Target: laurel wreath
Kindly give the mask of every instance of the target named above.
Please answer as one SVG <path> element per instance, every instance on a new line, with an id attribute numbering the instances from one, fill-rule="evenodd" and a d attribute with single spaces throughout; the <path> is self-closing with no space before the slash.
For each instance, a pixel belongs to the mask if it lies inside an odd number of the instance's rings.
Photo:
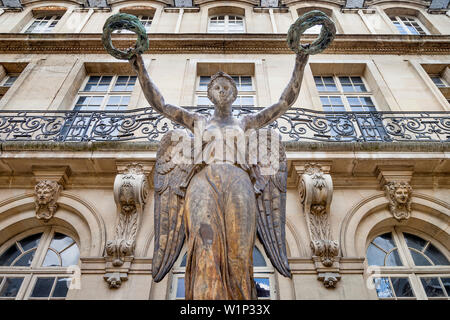
<path id="1" fill-rule="evenodd" d="M 107 19 L 103 28 L 102 43 L 108 53 L 118 59 L 125 60 L 129 60 L 136 54 L 143 54 L 149 47 L 149 42 L 146 30 L 138 18 L 134 15 L 122 13 L 118 13 L 113 15 Z M 126 51 L 119 50 L 112 45 L 111 37 L 111 33 L 116 30 L 120 30 L 123 29 L 127 29 L 137 34 L 137 41 L 134 48 L 131 48 Z"/>
<path id="2" fill-rule="evenodd" d="M 291 26 L 288 31 L 287 38 L 288 46 L 297 54 L 301 52 L 312 55 L 320 53 L 328 47 L 335 37 L 336 31 L 335 23 L 324 13 L 318 10 L 313 10 L 298 18 Z M 321 31 L 319 36 L 315 41 L 310 44 L 302 45 L 300 42 L 301 35 L 308 29 L 316 25 L 322 25 Z"/>

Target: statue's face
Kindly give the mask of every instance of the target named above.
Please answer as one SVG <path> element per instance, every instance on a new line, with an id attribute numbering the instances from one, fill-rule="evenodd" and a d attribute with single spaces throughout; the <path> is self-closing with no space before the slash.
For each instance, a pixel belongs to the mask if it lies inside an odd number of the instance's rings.
<path id="1" fill-rule="evenodd" d="M 211 99 L 215 106 L 228 106 L 232 104 L 236 98 L 233 91 L 233 86 L 230 80 L 222 77 L 218 77 L 213 83 L 208 92 Z"/>
<path id="2" fill-rule="evenodd" d="M 394 194 L 395 198 L 398 203 L 404 204 L 408 201 L 409 193 L 407 189 L 408 188 L 400 187 L 396 189 Z"/>
<path id="3" fill-rule="evenodd" d="M 52 196 L 53 190 L 49 185 L 44 183 L 40 183 L 36 188 L 36 196 L 39 204 L 46 204 L 50 202 Z"/>

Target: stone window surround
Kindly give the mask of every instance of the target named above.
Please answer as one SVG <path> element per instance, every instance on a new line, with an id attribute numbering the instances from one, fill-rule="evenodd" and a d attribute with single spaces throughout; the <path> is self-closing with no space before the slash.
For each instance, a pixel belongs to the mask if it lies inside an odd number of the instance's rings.
<path id="1" fill-rule="evenodd" d="M 85 60 L 77 61 L 72 69 L 69 73 L 52 103 L 49 109 L 58 110 L 72 110 L 77 100 L 79 90 L 81 90 L 89 75 L 136 75 L 128 62 L 121 62 L 111 58 L 109 62 L 99 58 L 97 61 Z M 128 105 L 128 109 L 134 109 L 144 106 L 137 106 L 138 99 L 141 92 L 142 91 L 138 82 L 140 81 L 136 81 L 136 84 L 131 94 L 130 100 Z"/>
<path id="2" fill-rule="evenodd" d="M 402 4 L 402 7 L 390 6 L 389 7 L 383 6 L 377 7 L 379 13 L 384 20 L 389 26 L 393 33 L 400 34 L 400 33 L 392 22 L 389 16 L 408 16 L 417 18 L 420 24 L 424 26 L 426 30 L 427 34 L 437 35 L 441 34 L 437 28 L 435 28 L 427 16 L 429 14 L 417 8 Z"/>
<path id="3" fill-rule="evenodd" d="M 407 250 L 406 243 L 403 239 L 403 235 L 398 234 L 404 232 L 418 236 L 423 239 L 430 242 L 450 261 L 449 251 L 438 240 L 426 233 L 420 230 L 406 226 L 391 226 L 377 228 L 372 231 L 367 239 L 365 247 L 365 253 L 369 245 L 377 236 L 390 232 L 393 234 L 393 238 L 398 248 L 400 258 L 402 262 L 403 266 L 390 267 L 368 266 L 366 258 L 364 264 L 366 272 L 365 277 L 369 283 L 372 280 L 368 278 L 370 270 L 375 270 L 371 277 L 401 277 L 408 278 L 415 295 L 415 299 L 421 300 L 428 299 L 424 291 L 420 282 L 420 278 L 428 276 L 431 277 L 445 275 L 447 278 L 449 266 L 434 266 L 426 267 L 420 266 L 418 267 L 414 265 L 410 258 L 410 254 Z M 421 275 L 416 275 L 417 272 Z"/>
<path id="4" fill-rule="evenodd" d="M 360 95 L 370 95 L 378 111 L 395 111 L 399 110 L 398 104 L 394 98 L 391 92 L 373 61 L 369 60 L 338 61 L 334 60 L 316 60 L 313 56 L 305 70 L 305 77 L 304 81 L 309 93 L 313 105 L 313 109 L 319 111 L 323 111 L 322 104 L 320 100 L 322 93 L 318 91 L 314 82 L 314 76 L 327 76 L 331 75 L 340 76 L 360 76 L 363 80 L 366 86 L 367 92 Z M 333 94 L 339 94 L 339 91 Z"/>
<path id="5" fill-rule="evenodd" d="M 0 255 L 17 241 L 37 233 L 43 233 L 38 249 L 34 257 L 32 266 L 24 268 L 25 267 L 0 267 L 0 277 L 12 277 L 23 276 L 24 278 L 15 300 L 21 300 L 30 298 L 31 293 L 34 287 L 36 280 L 41 277 L 69 277 L 74 274 L 74 270 L 69 271 L 67 267 L 45 267 L 39 266 L 42 262 L 55 232 L 62 233 L 72 238 L 78 247 L 80 247 L 80 242 L 77 234 L 70 230 L 62 226 L 56 225 L 50 225 L 48 226 L 33 228 L 20 232 L 5 242 L 0 244 Z"/>
<path id="6" fill-rule="evenodd" d="M 431 92 L 442 107 L 442 110 L 450 111 L 450 105 L 448 101 L 447 94 L 450 90 L 449 88 L 438 88 L 434 83 L 430 77 L 430 75 L 436 75 L 438 74 L 448 82 L 446 83 L 450 83 L 450 61 L 446 60 L 439 62 L 428 63 L 418 59 L 410 59 L 409 62 L 413 69 L 425 83 Z M 443 92 L 444 89 L 447 92 Z"/>

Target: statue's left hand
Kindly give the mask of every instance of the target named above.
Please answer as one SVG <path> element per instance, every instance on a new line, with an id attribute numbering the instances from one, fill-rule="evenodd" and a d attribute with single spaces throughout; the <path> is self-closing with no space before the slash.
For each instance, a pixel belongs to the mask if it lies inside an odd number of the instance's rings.
<path id="1" fill-rule="evenodd" d="M 138 73 L 142 72 L 145 69 L 144 62 L 141 54 L 135 54 L 130 58 L 129 62 L 135 71 Z"/>

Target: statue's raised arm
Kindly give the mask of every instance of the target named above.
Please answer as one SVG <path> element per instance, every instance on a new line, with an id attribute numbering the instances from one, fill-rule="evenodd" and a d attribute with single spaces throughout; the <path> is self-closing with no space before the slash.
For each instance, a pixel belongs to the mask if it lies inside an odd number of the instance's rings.
<path id="1" fill-rule="evenodd" d="M 271 123 L 284 114 L 296 101 L 300 92 L 304 71 L 310 54 L 317 54 L 327 48 L 334 38 L 336 31 L 335 24 L 327 15 L 320 11 L 315 10 L 307 13 L 298 19 L 289 29 L 287 40 L 289 46 L 296 54 L 295 64 L 291 79 L 282 94 L 278 102 L 256 113 L 246 115 L 242 120 L 244 130 L 261 128 Z M 320 37 L 311 44 L 305 45 L 300 45 L 300 35 L 306 30 L 315 25 L 322 25 Z"/>
<path id="2" fill-rule="evenodd" d="M 203 117 L 203 116 L 174 105 L 166 104 L 162 95 L 150 77 L 146 69 L 141 55 L 149 46 L 147 32 L 137 17 L 129 14 L 121 13 L 112 16 L 108 18 L 103 28 L 103 32 L 102 41 L 108 53 L 117 59 L 128 60 L 138 75 L 139 81 L 145 96 L 152 108 L 171 120 L 193 131 L 195 121 Z M 135 47 L 131 48 L 126 51 L 117 50 L 112 44 L 111 39 L 111 33 L 115 30 L 121 29 L 127 29 L 137 34 L 138 38 Z"/>

